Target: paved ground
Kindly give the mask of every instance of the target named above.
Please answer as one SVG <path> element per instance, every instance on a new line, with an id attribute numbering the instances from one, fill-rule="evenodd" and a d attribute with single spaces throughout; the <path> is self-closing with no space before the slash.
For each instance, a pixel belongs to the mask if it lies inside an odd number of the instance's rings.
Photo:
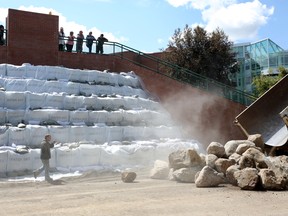
<path id="1" fill-rule="evenodd" d="M 150 179 L 148 175 L 144 173 L 137 176 L 135 183 L 123 183 L 120 179 L 120 173 L 90 173 L 79 177 L 72 177 L 58 180 L 53 184 L 39 181 L 17 182 L 0 181 L 0 189 L 1 193 L 0 200 L 0 215 L 19 216 L 26 215 L 51 216 L 82 216 L 92 215 L 101 216 L 149 216 L 157 215 L 174 216 L 209 215 L 218 216 L 229 215 L 233 216 L 244 215 L 262 216 L 271 215 L 287 215 L 288 209 L 287 201 L 288 191 L 281 192 L 271 191 L 266 192 L 260 191 L 243 191 L 236 187 L 228 185 L 215 188 L 196 188 L 195 184 L 182 183 L 166 180 L 156 180 Z"/>

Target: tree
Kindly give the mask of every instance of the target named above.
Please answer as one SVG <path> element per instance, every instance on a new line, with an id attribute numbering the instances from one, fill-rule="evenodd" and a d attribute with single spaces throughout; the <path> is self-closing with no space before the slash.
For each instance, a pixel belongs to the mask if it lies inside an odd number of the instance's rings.
<path id="1" fill-rule="evenodd" d="M 282 78 L 286 75 L 288 74 L 288 70 L 286 69 L 282 66 L 281 65 L 278 69 L 279 73 L 278 76 L 274 76 L 262 75 L 254 77 L 253 80 L 252 84 L 253 84 L 255 88 L 254 92 L 258 97 L 265 93 L 267 91 L 274 85 Z"/>
<path id="2" fill-rule="evenodd" d="M 235 73 L 238 69 L 238 65 L 234 54 L 231 50 L 233 43 L 228 40 L 228 38 L 222 30 L 218 29 L 209 34 L 206 30 L 198 26 L 193 29 L 187 25 L 186 25 L 183 32 L 179 29 L 176 29 L 172 38 L 168 45 L 168 52 L 164 55 L 164 59 L 179 66 L 190 70 L 198 74 L 205 76 L 223 83 L 231 85 L 231 81 L 228 77 L 228 73 Z M 171 75 L 179 79 L 187 81 L 190 77 L 186 74 L 173 71 Z"/>

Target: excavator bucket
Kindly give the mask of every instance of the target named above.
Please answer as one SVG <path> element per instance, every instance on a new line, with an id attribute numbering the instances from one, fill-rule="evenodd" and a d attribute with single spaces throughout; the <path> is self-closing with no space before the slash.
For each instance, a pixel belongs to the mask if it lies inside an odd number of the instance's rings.
<path id="1" fill-rule="evenodd" d="M 235 118 L 235 123 L 244 133 L 247 137 L 253 134 L 261 134 L 263 140 L 266 145 L 273 147 L 277 147 L 282 146 L 287 143 L 288 137 L 287 123 L 288 107 L 288 75 L 285 76 L 271 88 L 248 107 Z"/>

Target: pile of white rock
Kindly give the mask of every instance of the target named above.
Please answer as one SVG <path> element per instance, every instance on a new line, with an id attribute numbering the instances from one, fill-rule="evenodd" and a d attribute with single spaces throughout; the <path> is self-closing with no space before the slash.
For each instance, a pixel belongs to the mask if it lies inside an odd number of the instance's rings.
<path id="1" fill-rule="evenodd" d="M 206 150 L 208 154 L 198 154 L 197 150 L 191 149 L 179 150 L 174 152 L 169 155 L 169 162 L 161 161 L 159 160 L 155 161 L 153 169 L 151 170 L 150 177 L 156 179 L 166 179 L 189 183 L 195 183 L 196 187 L 216 187 L 225 184 L 231 184 L 239 187 L 244 190 L 288 190 L 288 156 L 284 155 L 271 157 L 266 155 L 264 152 L 264 144 L 260 135 L 256 134 L 251 136 L 246 140 L 231 140 L 224 144 L 224 145 L 218 142 L 211 142 Z"/>

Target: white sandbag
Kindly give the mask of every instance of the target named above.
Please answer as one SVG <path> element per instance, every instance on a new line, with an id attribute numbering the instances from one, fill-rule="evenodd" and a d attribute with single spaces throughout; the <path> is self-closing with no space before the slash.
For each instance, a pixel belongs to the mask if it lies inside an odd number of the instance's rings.
<path id="1" fill-rule="evenodd" d="M 6 72 L 7 76 L 11 77 L 20 78 L 24 78 L 26 75 L 26 67 L 24 66 L 19 66 L 8 64 L 7 63 Z"/>
<path id="2" fill-rule="evenodd" d="M 27 80 L 21 79 L 6 79 L 5 82 L 5 90 L 8 91 L 14 91 L 19 92 L 23 91 L 23 92 L 27 90 Z"/>
<path id="3" fill-rule="evenodd" d="M 56 162 L 57 160 L 56 166 L 59 167 L 69 169 L 75 167 L 79 167 L 79 161 L 80 155 L 79 148 L 71 149 L 69 147 L 65 146 L 61 147 L 56 149 Z"/>
<path id="4" fill-rule="evenodd" d="M 141 98 L 147 98 L 148 95 L 147 94 L 144 90 L 137 88 L 138 89 L 134 89 L 133 94 L 139 96 Z"/>
<path id="5" fill-rule="evenodd" d="M 6 122 L 8 122 L 14 125 L 17 125 L 22 122 L 26 120 L 26 111 L 24 110 L 13 110 L 9 109 L 8 111 L 7 109 L 6 116 Z"/>
<path id="6" fill-rule="evenodd" d="M 52 71 L 47 70 L 47 66 L 48 68 L 49 66 L 36 65 L 38 66 L 34 66 L 36 70 L 36 79 L 42 80 L 46 80 L 55 78 L 56 77 L 52 75 L 54 74 L 50 72 Z"/>
<path id="7" fill-rule="evenodd" d="M 6 92 L 5 99 L 5 105 L 7 109 L 26 109 L 26 98 L 25 93 L 21 92 Z"/>
<path id="8" fill-rule="evenodd" d="M 94 82 L 92 83 L 97 82 L 98 76 L 99 71 L 95 70 L 86 70 L 89 72 L 88 75 L 88 80 L 86 81 L 90 82 Z"/>
<path id="9" fill-rule="evenodd" d="M 150 126 L 148 127 L 144 127 L 143 130 L 143 140 L 158 139 L 159 139 L 159 136 L 157 136 L 157 133 L 155 129 L 155 126 Z"/>
<path id="10" fill-rule="evenodd" d="M 7 162 L 7 173 L 21 172 L 22 173 L 24 171 L 32 171 L 33 169 L 33 161 L 30 153 L 23 154 L 19 154 L 12 151 L 8 151 Z"/>
<path id="11" fill-rule="evenodd" d="M 73 142 L 88 141 L 86 136 L 86 132 L 87 126 L 71 126 L 70 131 L 69 137 L 67 138 L 69 138 L 69 142 Z"/>
<path id="12" fill-rule="evenodd" d="M 97 90 L 96 85 L 94 85 L 84 84 L 80 83 L 80 88 L 79 90 L 81 94 L 87 96 L 91 96 L 93 94 L 97 94 Z"/>
<path id="13" fill-rule="evenodd" d="M 106 132 L 107 134 L 107 127 L 105 126 L 95 126 L 91 127 L 87 127 L 86 129 L 86 132 L 87 140 L 94 142 L 96 144 L 102 144 L 106 142 L 107 137 Z"/>
<path id="14" fill-rule="evenodd" d="M 44 103 L 43 107 L 48 108 L 62 109 L 63 107 L 63 102 L 64 96 L 63 94 L 59 94 L 53 93 L 55 94 L 47 94 L 46 96 L 45 105 Z"/>
<path id="15" fill-rule="evenodd" d="M 123 113 L 123 120 L 125 123 L 132 124 L 132 125 L 141 121 L 142 120 L 141 118 L 141 114 L 140 116 L 139 111 L 135 110 L 125 110 Z"/>
<path id="16" fill-rule="evenodd" d="M 0 126 L 0 146 L 4 146 L 8 145 L 9 139 L 9 127 L 4 126 Z"/>
<path id="17" fill-rule="evenodd" d="M 88 82 L 89 78 L 89 73 L 90 75 L 89 71 L 85 70 L 78 70 L 79 74 L 79 79 L 77 79 L 81 82 Z"/>
<path id="18" fill-rule="evenodd" d="M 109 112 L 109 115 L 108 113 L 106 122 L 109 126 L 110 125 L 116 124 L 116 125 L 120 124 L 123 120 L 123 112 L 121 111 L 111 111 L 113 112 Z"/>
<path id="19" fill-rule="evenodd" d="M 49 117 L 50 120 L 52 120 L 56 121 L 60 123 L 61 122 L 66 123 L 64 122 L 69 122 L 69 111 L 67 110 L 62 110 L 51 109 L 47 110 Z"/>
<path id="20" fill-rule="evenodd" d="M 85 107 L 84 104 L 84 96 L 80 96 L 66 95 L 63 99 L 63 109 L 70 110 L 76 110 L 80 108 L 84 108 Z"/>
<path id="21" fill-rule="evenodd" d="M 53 70 L 55 76 L 57 80 L 68 81 L 68 71 L 69 69 L 62 67 L 58 66 L 54 66 L 51 70 Z"/>
<path id="22" fill-rule="evenodd" d="M 83 106 L 80 107 L 85 107 L 87 109 L 91 109 L 98 110 L 102 109 L 102 107 L 100 103 L 99 102 L 98 98 L 94 96 L 89 96 L 91 97 L 82 97 L 83 99 Z"/>
<path id="23" fill-rule="evenodd" d="M 61 67 L 50 66 L 46 66 L 46 73 L 47 71 L 46 79 L 49 80 L 58 80 L 58 71 L 57 69 Z"/>
<path id="24" fill-rule="evenodd" d="M 120 73 L 119 77 L 118 78 L 118 82 L 119 86 L 128 86 L 132 84 L 129 79 L 126 79 L 126 73 Z"/>
<path id="25" fill-rule="evenodd" d="M 109 73 L 110 77 L 109 75 L 109 82 L 111 86 L 118 86 L 118 78 L 119 74 L 117 73 Z"/>
<path id="26" fill-rule="evenodd" d="M 125 100 L 124 102 L 123 97 L 119 96 L 120 97 L 116 96 L 118 97 L 111 98 L 110 103 L 112 105 L 108 106 L 111 107 L 112 110 L 116 110 L 123 109 L 125 106 Z"/>
<path id="27" fill-rule="evenodd" d="M 6 177 L 7 168 L 8 152 L 9 151 L 0 151 L 0 177 L 3 178 L 1 177 Z"/>
<path id="28" fill-rule="evenodd" d="M 71 111 L 70 114 L 70 122 L 73 123 L 87 123 L 89 118 L 88 113 L 88 111 L 81 111 L 75 110 L 77 111 Z"/>
<path id="29" fill-rule="evenodd" d="M 0 91 L 0 107 L 3 107 L 4 109 L 5 105 L 5 99 L 6 93 L 4 91 Z"/>
<path id="30" fill-rule="evenodd" d="M 59 93 L 63 92 L 63 82 L 55 81 L 46 81 L 44 85 L 45 91 L 45 92 L 50 93 Z"/>
<path id="31" fill-rule="evenodd" d="M 80 80 L 81 72 L 83 70 L 77 69 L 69 69 L 67 72 L 68 80 L 71 81 L 78 81 Z"/>
<path id="32" fill-rule="evenodd" d="M 0 77 L 0 87 L 1 87 L 5 89 L 5 82 L 7 78 L 4 78 Z"/>
<path id="33" fill-rule="evenodd" d="M 6 110 L 1 107 L 0 108 L 0 125 L 4 125 L 6 122 Z"/>
<path id="34" fill-rule="evenodd" d="M 138 102 L 138 98 L 130 97 L 125 96 L 123 99 L 125 104 L 125 108 L 130 110 L 137 109 L 139 107 Z"/>
<path id="35" fill-rule="evenodd" d="M 35 123 L 39 124 L 40 122 L 49 120 L 49 112 L 45 109 L 38 109 L 34 110 L 30 110 L 28 113 L 27 111 L 27 119 L 30 125 L 31 124 L 37 124 Z"/>
<path id="36" fill-rule="evenodd" d="M 143 98 L 138 98 L 138 107 L 142 109 L 148 109 L 152 110 L 150 106 L 151 102 L 151 100 Z"/>
<path id="37" fill-rule="evenodd" d="M 46 91 L 46 90 L 44 85 L 46 81 L 45 80 L 29 79 L 27 83 L 27 91 L 28 91 L 36 93 L 45 93 Z"/>
<path id="38" fill-rule="evenodd" d="M 123 126 L 123 140 L 130 141 L 139 140 L 143 140 L 144 136 L 144 127 L 125 126 L 124 128 Z"/>
<path id="39" fill-rule="evenodd" d="M 97 74 L 97 78 L 96 82 L 103 85 L 106 84 L 104 85 L 110 84 L 110 74 L 105 72 L 98 72 Z"/>
<path id="40" fill-rule="evenodd" d="M 48 126 L 48 133 L 51 134 L 52 138 L 52 140 L 56 140 L 54 141 L 61 143 L 65 143 L 69 142 L 70 130 L 70 126 Z"/>
<path id="41" fill-rule="evenodd" d="M 45 126 L 31 125 L 27 125 L 26 128 L 29 132 L 29 137 L 28 142 L 29 147 L 33 148 L 38 147 L 40 147 L 41 143 L 43 140 L 46 134 L 48 134 L 48 128 Z"/>
<path id="42" fill-rule="evenodd" d="M 102 111 L 90 111 L 89 114 L 89 121 L 93 123 L 106 123 L 108 112 L 104 110 L 100 110 Z"/>
<path id="43" fill-rule="evenodd" d="M 123 93 L 123 88 L 118 86 L 111 86 L 111 90 L 114 94 L 119 95 L 121 95 L 122 97 Z"/>
<path id="44" fill-rule="evenodd" d="M 94 87 L 97 89 L 96 90 L 95 94 L 98 95 L 109 95 L 113 94 L 112 89 L 112 87 L 108 85 L 98 85 Z"/>
<path id="45" fill-rule="evenodd" d="M 111 126 L 106 129 L 108 129 L 107 132 L 107 142 L 116 141 L 122 141 L 123 139 L 123 127 L 117 126 Z"/>
<path id="46" fill-rule="evenodd" d="M 134 95 L 133 92 L 134 91 L 133 88 L 132 88 L 129 86 L 123 86 L 121 87 L 122 93 L 122 95 L 125 96 L 130 96 Z"/>
<path id="47" fill-rule="evenodd" d="M 63 85 L 63 89 L 64 88 L 66 93 L 70 95 L 79 95 L 80 89 L 80 83 L 70 82 L 65 83 L 64 81 Z"/>
<path id="48" fill-rule="evenodd" d="M 44 108 L 45 102 L 46 104 L 46 100 L 47 94 L 45 93 L 36 93 L 26 92 L 26 109 L 31 109 Z"/>
<path id="49" fill-rule="evenodd" d="M 7 64 L 0 64 L 0 77 L 5 77 L 6 75 L 7 68 Z"/>
<path id="50" fill-rule="evenodd" d="M 103 97 L 98 97 L 97 99 L 97 103 L 100 110 L 106 109 L 105 110 L 111 109 L 113 108 L 111 104 L 111 98 L 104 97 L 102 98 Z"/>
<path id="51" fill-rule="evenodd" d="M 141 112 L 141 114 L 143 113 L 142 117 L 146 120 L 149 125 L 159 126 L 162 125 L 166 125 L 171 122 L 170 121 L 169 116 L 162 113 L 161 113 L 154 111 L 151 110 L 144 112 Z"/>
<path id="52" fill-rule="evenodd" d="M 26 78 L 32 79 L 36 79 L 37 69 L 38 68 L 32 65 L 26 65 Z"/>
<path id="53" fill-rule="evenodd" d="M 100 157 L 101 147 L 100 147 L 96 145 L 91 145 L 83 144 L 79 146 L 79 150 L 81 161 L 80 159 L 78 165 L 83 167 L 99 165 Z"/>
<path id="54" fill-rule="evenodd" d="M 10 127 L 9 130 L 9 139 L 8 144 L 11 145 L 13 144 L 18 145 L 29 145 L 29 130 L 25 129 L 27 128 Z"/>

